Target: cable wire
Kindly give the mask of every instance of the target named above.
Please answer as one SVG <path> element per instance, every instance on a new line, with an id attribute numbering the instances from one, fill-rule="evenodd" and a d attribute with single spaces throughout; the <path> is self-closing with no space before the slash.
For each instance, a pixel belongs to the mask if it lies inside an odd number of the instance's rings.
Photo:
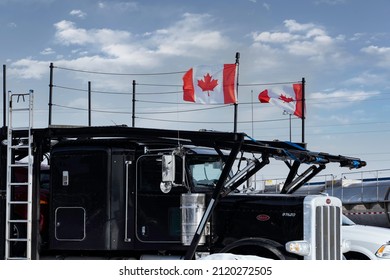
<path id="1" fill-rule="evenodd" d="M 185 71 L 166 72 L 152 73 L 125 73 L 109 72 L 105 72 L 95 71 L 76 69 L 63 67 L 57 66 L 53 66 L 53 68 L 55 68 L 63 70 L 71 71 L 75 72 L 79 72 L 91 74 L 105 75 L 124 76 L 151 76 L 166 75 L 181 74 L 187 72 Z"/>

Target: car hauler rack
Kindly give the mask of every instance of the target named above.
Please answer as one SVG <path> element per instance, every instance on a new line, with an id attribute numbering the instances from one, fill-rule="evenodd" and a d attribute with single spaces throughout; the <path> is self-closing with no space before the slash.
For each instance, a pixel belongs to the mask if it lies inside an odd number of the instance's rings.
<path id="1" fill-rule="evenodd" d="M 260 141 L 252 139 L 243 133 L 230 133 L 211 131 L 185 131 L 109 126 L 105 127 L 51 127 L 31 130 L 32 140 L 29 144 L 33 150 L 32 187 L 32 226 L 30 243 L 32 259 L 50 256 L 99 256 L 103 258 L 129 257 L 136 258 L 147 258 L 151 256 L 175 256 L 179 258 L 192 259 L 199 253 L 204 254 L 226 252 L 245 254 L 249 253 L 272 258 L 342 259 L 342 242 L 340 230 L 341 204 L 337 198 L 318 196 L 298 196 L 293 193 L 326 167 L 327 163 L 338 163 L 341 167 L 358 168 L 365 166 L 365 162 L 357 158 L 310 151 L 302 144 L 278 141 Z M 243 193 L 236 190 L 273 160 L 283 161 L 290 168 L 280 195 L 272 196 Z M 50 180 L 48 189 L 43 188 L 41 164 L 46 158 L 50 167 Z M 19 142 L 30 129 L 13 133 L 11 142 Z M 26 155 L 19 151 L 13 155 L 14 162 Z M 298 169 L 303 165 L 309 166 L 298 176 Z M 22 250 L 17 253 L 29 259 L 29 254 Z M 1 171 L 7 166 L 2 154 Z M 43 192 L 48 192 L 45 202 L 42 196 Z M 7 190 L 5 195 L 9 197 L 14 195 Z M 318 223 L 327 219 L 332 223 L 321 222 L 321 228 Z M 310 252 L 301 248 L 312 247 Z M 2 153 L 10 153 L 2 147 Z M 304 243 L 309 246 L 298 247 Z M 42 206 L 48 206 L 44 212 Z"/>

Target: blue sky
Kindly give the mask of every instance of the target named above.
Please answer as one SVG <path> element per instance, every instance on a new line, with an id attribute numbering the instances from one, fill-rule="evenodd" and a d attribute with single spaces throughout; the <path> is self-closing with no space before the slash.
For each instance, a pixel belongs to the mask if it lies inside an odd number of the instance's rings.
<path id="1" fill-rule="evenodd" d="M 0 60 L 7 68 L 7 90 L 18 93 L 34 89 L 35 95 L 34 126 L 45 127 L 48 123 L 49 66 L 52 61 L 54 68 L 53 124 L 87 125 L 87 87 L 90 80 L 92 87 L 92 125 L 131 124 L 131 102 L 132 80 L 137 82 L 136 126 L 178 129 L 207 129 L 233 131 L 233 107 L 197 105 L 184 103 L 180 91 L 183 72 L 196 65 L 208 64 L 235 63 L 235 52 L 240 52 L 239 84 L 238 129 L 258 139 L 273 140 L 289 140 L 289 118 L 278 108 L 257 102 L 257 93 L 272 85 L 257 85 L 300 81 L 304 77 L 306 81 L 306 106 L 305 139 L 310 150 L 361 157 L 368 162 L 367 170 L 390 168 L 389 130 L 390 70 L 390 41 L 389 20 L 390 2 L 386 0 L 365 1 L 361 0 L 333 0 L 263 1 L 259 0 L 213 1 L 148 1 L 0 0 Z M 291 123 L 293 141 L 301 141 L 301 121 L 293 116 Z M 349 171 L 332 166 L 322 173 L 338 173 Z M 122 74 L 116 75 L 92 74 L 74 70 Z M 168 73 L 164 75 L 122 75 L 127 74 L 151 74 Z M 277 169 L 266 176 L 279 176 Z"/>

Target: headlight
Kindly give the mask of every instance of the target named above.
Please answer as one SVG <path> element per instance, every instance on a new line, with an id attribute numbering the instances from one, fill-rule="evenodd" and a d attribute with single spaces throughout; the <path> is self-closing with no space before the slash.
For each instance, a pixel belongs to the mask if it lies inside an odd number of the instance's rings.
<path id="1" fill-rule="evenodd" d="M 350 251 L 351 245 L 351 241 L 349 240 L 343 240 L 342 243 L 342 253 L 346 253 Z"/>
<path id="2" fill-rule="evenodd" d="M 304 241 L 292 241 L 287 243 L 286 243 L 285 247 L 287 252 L 293 253 L 302 256 L 308 256 L 310 253 L 310 245 L 308 242 Z"/>
<path id="3" fill-rule="evenodd" d="M 390 259 L 390 243 L 389 243 L 382 245 L 377 251 L 375 254 L 378 258 L 383 258 Z"/>

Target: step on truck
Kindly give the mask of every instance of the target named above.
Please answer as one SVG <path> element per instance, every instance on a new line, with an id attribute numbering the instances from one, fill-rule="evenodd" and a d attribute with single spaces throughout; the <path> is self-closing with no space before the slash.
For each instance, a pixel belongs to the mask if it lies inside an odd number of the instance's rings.
<path id="1" fill-rule="evenodd" d="M 107 127 L 54 127 L 15 131 L 11 140 L 1 142 L 1 176 L 13 176 L 12 172 L 6 172 L 6 167 L 10 162 L 22 162 L 27 153 L 22 149 L 13 149 L 7 160 L 7 145 L 20 146 L 26 136 L 31 135 L 32 169 L 25 168 L 27 176 L 32 178 L 31 211 L 31 229 L 20 216 L 20 206 L 15 198 L 15 188 L 5 190 L 2 178 L 1 213 L 7 207 L 7 217 L 2 216 L 0 222 L 1 232 L 0 253 L 3 259 L 88 258 L 117 259 L 129 258 L 134 259 L 162 258 L 193 259 L 216 253 L 227 253 L 257 256 L 274 259 L 342 259 L 345 248 L 341 232 L 341 201 L 335 197 L 323 195 L 297 195 L 293 193 L 324 169 L 326 165 L 335 163 L 347 168 L 358 168 L 365 166 L 365 162 L 357 158 L 310 151 L 302 144 L 279 141 L 261 141 L 252 139 L 243 133 L 230 133 L 210 131 L 184 131 L 111 126 Z M 253 177 L 273 161 L 283 161 L 288 168 L 285 182 L 279 194 L 262 194 L 252 187 Z M 2 127 L 2 140 L 7 138 L 7 128 Z M 12 209 L 9 204 L 19 207 L 18 211 Z M 41 169 L 43 161 L 49 168 Z M 23 186 L 19 185 L 19 193 L 23 191 Z"/>

